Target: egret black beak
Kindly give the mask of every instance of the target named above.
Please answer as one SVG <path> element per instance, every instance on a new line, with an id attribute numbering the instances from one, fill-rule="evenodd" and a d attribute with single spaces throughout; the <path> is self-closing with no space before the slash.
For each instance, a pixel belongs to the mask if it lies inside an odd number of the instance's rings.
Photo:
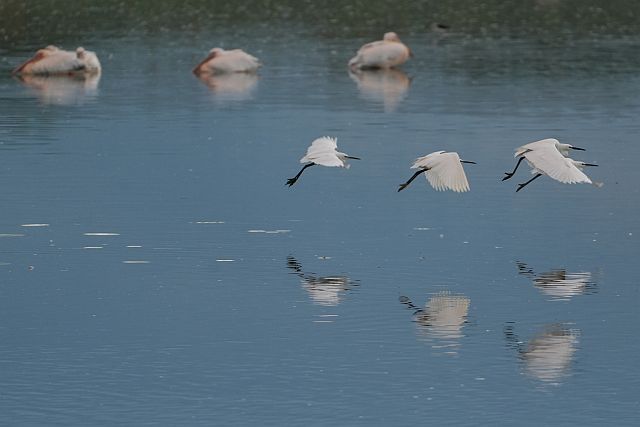
<path id="1" fill-rule="evenodd" d="M 472 161 L 460 160 L 461 163 L 478 164 L 477 163 Z"/>
<path id="2" fill-rule="evenodd" d="M 571 149 L 579 151 L 586 151 L 586 149 L 573 146 L 572 145 Z"/>
<path id="3" fill-rule="evenodd" d="M 346 158 L 350 159 L 361 160 L 361 158 L 350 156 L 346 156 Z"/>
<path id="4" fill-rule="evenodd" d="M 596 164 L 584 163 L 583 166 L 592 166 L 597 167 L 598 165 Z"/>

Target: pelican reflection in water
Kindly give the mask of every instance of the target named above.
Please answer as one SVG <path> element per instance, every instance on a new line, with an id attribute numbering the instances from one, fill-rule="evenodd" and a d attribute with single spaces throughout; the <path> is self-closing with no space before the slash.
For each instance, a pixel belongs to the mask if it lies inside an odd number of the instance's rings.
<path id="1" fill-rule="evenodd" d="M 98 92 L 98 86 L 100 79 L 100 73 L 95 73 L 91 74 L 61 75 L 48 75 L 26 74 L 17 77 L 22 83 L 33 91 L 43 104 L 52 105 L 80 105 L 89 100 L 96 97 Z"/>
<path id="2" fill-rule="evenodd" d="M 413 304 L 407 296 L 400 296 L 400 302 L 405 305 L 410 309 L 414 311 L 414 320 L 417 326 L 418 333 L 420 337 L 429 341 L 433 340 L 440 343 L 431 347 L 444 349 L 447 354 L 457 354 L 457 349 L 460 345 L 460 340 L 464 337 L 463 328 L 467 322 L 468 311 L 470 304 L 470 299 L 463 295 L 455 295 L 445 291 L 433 295 L 426 303 L 424 309 Z"/>
<path id="3" fill-rule="evenodd" d="M 587 294 L 595 292 L 596 285 L 592 280 L 592 276 L 590 272 L 581 272 L 569 273 L 564 269 L 554 269 L 547 272 L 537 273 L 525 263 L 521 262 L 516 262 L 520 274 L 533 280 L 534 286 L 539 289 L 542 293 L 550 297 L 554 300 L 565 300 L 578 295 Z"/>
<path id="4" fill-rule="evenodd" d="M 301 265 L 292 255 L 287 258 L 287 267 L 294 271 L 294 273 L 300 277 L 302 286 L 308 293 L 314 303 L 323 306 L 337 306 L 341 301 L 342 295 L 356 285 L 348 276 L 318 276 L 312 273 L 304 273 Z"/>
<path id="5" fill-rule="evenodd" d="M 365 99 L 375 102 L 383 103 L 385 112 L 394 112 L 407 95 L 411 80 L 403 70 L 393 69 L 365 70 L 350 70 L 349 73 L 351 79 L 356 82 L 361 95 Z"/>
<path id="6" fill-rule="evenodd" d="M 579 330 L 571 328 L 566 324 L 547 324 L 542 331 L 535 336 L 526 344 L 520 340 L 514 330 L 514 326 L 510 323 L 505 326 L 504 333 L 508 346 L 516 350 L 519 357 L 524 363 L 524 373 L 546 383 L 559 383 L 561 379 L 571 374 L 571 365 L 577 350 Z"/>
<path id="7" fill-rule="evenodd" d="M 203 82 L 211 91 L 215 96 L 217 100 L 224 101 L 242 101 L 252 99 L 253 93 L 257 86 L 258 80 L 257 74 L 253 73 L 226 73 L 222 74 L 208 73 L 202 73 L 197 76 L 199 80 Z"/>

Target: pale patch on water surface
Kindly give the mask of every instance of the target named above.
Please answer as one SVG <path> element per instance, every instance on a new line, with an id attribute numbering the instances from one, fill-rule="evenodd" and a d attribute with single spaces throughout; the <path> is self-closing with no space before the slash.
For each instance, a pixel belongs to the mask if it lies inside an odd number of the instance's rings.
<path id="1" fill-rule="evenodd" d="M 31 223 L 29 224 L 22 224 L 21 227 L 48 227 L 51 225 L 47 223 Z"/>
<path id="2" fill-rule="evenodd" d="M 16 233 L 0 233 L 0 238 L 7 237 L 22 237 L 26 236 L 24 234 Z"/>
<path id="3" fill-rule="evenodd" d="M 596 284 L 592 279 L 592 274 L 589 272 L 578 272 L 572 273 L 568 272 L 564 269 L 554 269 L 544 272 L 536 272 L 525 263 L 521 262 L 516 262 L 519 274 L 532 279 L 533 285 L 553 301 L 567 300 L 579 295 L 595 293 L 597 288 Z"/>
<path id="4" fill-rule="evenodd" d="M 223 224 L 226 222 L 224 221 L 196 221 L 195 224 Z"/>
<path id="5" fill-rule="evenodd" d="M 235 262 L 235 259 L 217 259 L 214 261 L 219 262 Z"/>
<path id="6" fill-rule="evenodd" d="M 120 234 L 121 233 L 107 232 L 86 232 L 82 234 L 86 236 L 119 236 Z"/>
<path id="7" fill-rule="evenodd" d="M 84 246 L 83 249 L 89 250 L 96 249 L 103 249 L 103 246 Z"/>
<path id="8" fill-rule="evenodd" d="M 292 230 L 284 229 L 269 230 L 259 229 L 249 229 L 251 230 L 247 230 L 247 232 L 252 233 L 256 233 L 273 234 L 277 234 L 288 233 Z"/>
<path id="9" fill-rule="evenodd" d="M 292 273 L 300 277 L 302 288 L 306 290 L 314 304 L 325 306 L 337 306 L 341 301 L 344 293 L 352 289 L 353 286 L 358 286 L 348 276 L 318 276 L 312 273 L 305 273 L 301 265 L 292 255 L 287 258 L 287 267 L 293 271 Z"/>
<path id="10" fill-rule="evenodd" d="M 121 261 L 125 264 L 149 264 L 150 262 L 151 261 L 143 260 L 124 260 L 126 261 Z"/>

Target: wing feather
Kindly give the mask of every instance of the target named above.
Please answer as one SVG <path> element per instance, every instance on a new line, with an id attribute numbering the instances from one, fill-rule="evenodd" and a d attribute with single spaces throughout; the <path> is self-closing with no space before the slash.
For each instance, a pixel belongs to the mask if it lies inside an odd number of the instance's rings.
<path id="1" fill-rule="evenodd" d="M 448 189 L 458 192 L 465 192 L 470 190 L 467 178 L 457 153 L 451 152 L 437 151 L 426 156 L 416 159 L 412 168 L 428 168 L 425 174 L 427 180 L 434 189 L 438 191 L 444 191 Z"/>
<path id="2" fill-rule="evenodd" d="M 569 184 L 578 183 L 591 183 L 591 180 L 573 164 L 572 160 L 563 156 L 552 144 L 547 146 L 540 146 L 531 151 L 524 153 L 524 156 L 533 167 L 539 171 L 560 182 Z"/>

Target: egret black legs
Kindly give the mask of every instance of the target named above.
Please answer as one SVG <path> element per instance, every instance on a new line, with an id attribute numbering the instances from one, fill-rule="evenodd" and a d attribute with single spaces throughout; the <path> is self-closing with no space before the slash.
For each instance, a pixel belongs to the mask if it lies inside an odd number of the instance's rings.
<path id="1" fill-rule="evenodd" d="M 315 165 L 315 163 L 311 162 L 302 167 L 302 168 L 295 177 L 291 178 L 289 178 L 285 184 L 285 185 L 289 185 L 290 187 L 295 184 L 295 183 L 299 178 L 301 176 L 305 169 L 311 166 Z"/>
<path id="2" fill-rule="evenodd" d="M 423 173 L 427 171 L 429 169 L 423 168 L 419 170 L 409 179 L 409 180 L 404 183 L 399 185 L 399 189 L 397 191 L 399 192 L 403 190 L 405 188 L 418 176 Z"/>
<path id="3" fill-rule="evenodd" d="M 524 159 L 523 155 L 522 157 L 520 157 L 515 167 L 511 173 L 507 172 L 505 172 L 505 174 L 506 176 L 502 178 L 502 181 L 506 180 L 510 178 L 514 175 L 520 164 Z"/>
<path id="4" fill-rule="evenodd" d="M 516 192 L 518 192 L 527 185 L 533 181 L 543 175 L 541 174 L 536 174 L 535 176 L 528 181 L 524 183 L 520 184 L 518 184 L 518 188 L 517 188 Z"/>

